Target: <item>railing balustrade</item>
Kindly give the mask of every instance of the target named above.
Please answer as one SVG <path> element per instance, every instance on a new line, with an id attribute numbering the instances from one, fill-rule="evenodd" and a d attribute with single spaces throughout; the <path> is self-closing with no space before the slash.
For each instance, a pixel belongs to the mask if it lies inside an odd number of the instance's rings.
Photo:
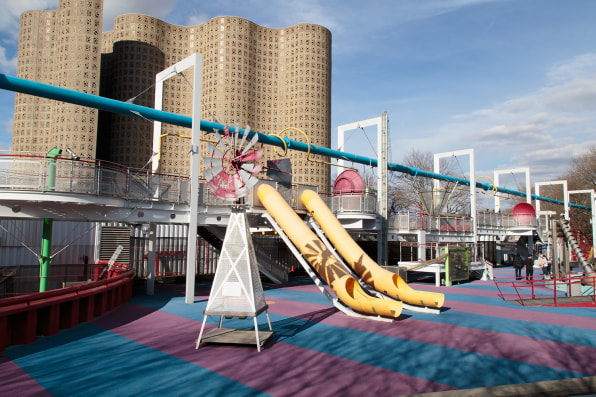
<path id="1" fill-rule="evenodd" d="M 76 160 L 68 158 L 51 159 L 43 155 L 0 154 L 0 189 L 83 194 L 115 197 L 139 201 L 156 201 L 172 203 L 186 204 L 190 202 L 190 181 L 188 176 L 161 174 L 153 174 L 148 170 L 143 169 L 125 168 L 103 161 Z M 393 215 L 389 220 L 389 229 L 401 231 L 411 231 L 422 230 L 441 233 L 472 233 L 473 223 L 471 217 L 430 216 L 422 212 L 406 211 Z M 375 215 L 377 210 L 377 194 L 367 192 L 362 194 L 344 194 L 325 196 L 324 200 L 334 213 Z M 519 224 L 515 218 L 490 211 L 477 211 L 477 224 L 479 229 L 509 229 L 519 227 L 537 227 L 537 221 L 531 224 Z M 312 186 L 300 185 L 292 189 L 276 186 L 288 203 L 295 209 L 304 209 L 299 196 L 302 190 L 307 188 L 316 189 Z M 204 205 L 235 205 L 217 199 L 203 182 L 199 189 L 199 204 Z M 247 202 L 248 206 L 260 206 L 253 191 Z M 50 179 L 49 167 L 50 163 L 55 168 L 55 177 Z M 276 183 L 269 181 L 262 181 L 262 183 Z"/>
<path id="2" fill-rule="evenodd" d="M 0 155 L 0 189 L 67 193 L 109 196 L 141 201 L 157 201 L 177 203 L 189 203 L 189 185 L 187 176 L 163 174 L 152 174 L 147 170 L 119 167 L 107 162 L 63 159 L 50 159 L 43 156 L 28 156 Z M 55 177 L 50 180 L 48 169 L 49 163 L 55 167 Z"/>

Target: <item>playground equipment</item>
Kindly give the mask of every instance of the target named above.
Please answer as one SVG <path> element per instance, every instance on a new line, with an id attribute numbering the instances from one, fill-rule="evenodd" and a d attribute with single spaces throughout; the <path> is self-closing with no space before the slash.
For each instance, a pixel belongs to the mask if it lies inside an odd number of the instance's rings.
<path id="1" fill-rule="evenodd" d="M 279 193 L 271 186 L 263 183 L 258 189 L 258 197 L 267 210 L 302 254 L 310 263 L 321 277 L 325 280 L 342 302 L 358 312 L 368 314 L 372 316 L 382 316 L 392 318 L 398 318 L 402 311 L 402 302 L 377 298 L 369 295 L 362 289 L 355 278 L 347 272 L 341 263 L 315 234 L 291 208 Z"/>
<path id="2" fill-rule="evenodd" d="M 379 297 L 374 297 L 366 293 L 352 274 L 346 269 L 341 261 L 315 234 L 289 206 L 277 191 L 271 185 L 263 184 L 258 189 L 258 197 L 280 227 L 322 278 L 329 284 L 340 300 L 356 311 L 374 316 L 379 315 L 395 319 L 400 315 L 402 308 L 417 310 L 412 305 L 435 308 L 443 307 L 444 295 L 439 293 L 417 291 L 408 286 L 402 278 L 377 265 L 357 244 L 349 235 L 316 193 L 306 189 L 301 196 L 302 201 L 340 254 L 367 285 L 375 289 Z"/>
<path id="3" fill-rule="evenodd" d="M 204 311 L 204 318 L 196 344 L 197 350 L 201 342 L 220 343 L 256 344 L 259 352 L 262 346 L 273 334 L 267 309 L 268 309 L 260 279 L 259 272 L 245 211 L 241 209 L 236 209 L 231 213 L 223 244 L 213 284 L 207 305 Z M 240 318 L 253 317 L 254 323 L 254 337 L 252 331 L 222 328 L 223 317 L 228 318 L 236 317 Z M 203 335 L 206 322 L 208 315 L 220 316 L 218 327 Z M 258 315 L 264 312 L 265 312 L 270 331 L 259 331 L 257 320 Z"/>
<path id="4" fill-rule="evenodd" d="M 252 149 L 258 140 L 258 135 L 254 135 L 250 141 L 246 141 L 248 134 L 244 133 L 239 141 L 238 133 L 231 134 L 228 127 L 224 125 L 223 134 L 218 131 L 215 133 L 216 145 L 211 142 L 208 143 L 210 157 L 202 157 L 207 167 L 203 172 L 207 181 L 207 185 L 214 193 L 216 198 L 228 201 L 233 201 L 248 194 L 250 188 L 256 184 L 258 180 L 256 176 L 264 166 L 253 162 L 262 157 L 263 149 Z M 245 130 L 250 132 L 250 126 Z M 235 131 L 239 130 L 238 124 Z"/>
<path id="5" fill-rule="evenodd" d="M 513 208 L 512 212 L 512 216 L 516 222 L 517 226 L 534 226 L 536 218 L 536 212 L 535 208 L 530 203 L 521 202 L 516 204 Z"/>
<path id="6" fill-rule="evenodd" d="M 267 310 L 267 306 L 260 278 L 258 266 L 246 215 L 244 208 L 237 206 L 230 215 L 212 288 L 204 314 L 204 318 L 196 345 L 197 350 L 201 342 L 222 343 L 237 343 L 244 344 L 256 342 L 258 352 L 273 333 Z M 249 134 L 244 134 L 240 141 L 238 136 L 239 124 L 234 133 L 230 133 L 229 128 L 225 125 L 223 133 L 215 132 L 216 144 L 209 142 L 209 157 L 203 157 L 208 168 L 204 172 L 208 186 L 217 198 L 228 201 L 235 201 L 247 195 L 249 190 L 259 181 L 255 175 L 259 173 L 263 166 L 253 162 L 262 157 L 263 149 L 254 150 L 253 146 L 258 142 L 258 135 L 254 135 L 250 141 L 245 140 Z M 255 337 L 253 340 L 251 331 L 221 328 L 223 317 L 230 318 L 237 317 L 242 318 L 253 317 Z M 219 315 L 219 326 L 203 336 L 207 315 Z M 259 331 L 257 316 L 265 311 L 270 331 Z"/>
<path id="7" fill-rule="evenodd" d="M 190 150 L 191 156 L 191 195 L 189 225 L 186 302 L 193 303 L 194 287 L 194 259 L 196 255 L 196 209 L 198 205 L 198 175 L 199 131 L 208 132 L 223 131 L 224 125 L 210 122 L 200 119 L 200 101 L 196 100 L 193 106 L 193 117 L 184 116 L 146 107 L 32 81 L 0 74 L 0 88 L 12 91 L 94 108 L 106 111 L 159 122 L 163 122 L 192 129 L 193 133 Z M 467 186 L 474 186 L 485 191 L 493 191 L 518 196 L 527 197 L 529 193 L 512 190 L 473 180 L 467 180 L 394 163 L 344 152 L 297 141 L 283 137 L 235 128 L 238 138 L 250 140 L 256 133 L 261 143 L 278 147 L 336 159 L 376 167 L 406 173 L 410 175 L 454 182 Z M 192 54 L 196 57 L 195 64 L 195 80 L 194 98 L 200 99 L 200 78 L 200 54 Z M 531 194 L 531 199 L 561 204 L 565 204 L 565 208 L 571 207 L 590 209 L 590 207 L 580 205 Z M 172 73 L 178 73 L 178 68 L 173 68 Z M 379 198 L 387 199 L 382 193 Z M 383 232 L 379 237 L 383 238 Z"/>
<path id="8" fill-rule="evenodd" d="M 13 91 L 90 107 L 110 112 L 117 113 L 139 118 L 163 122 L 188 128 L 192 127 L 192 117 L 180 115 L 112 99 L 89 94 L 15 77 L 0 73 L 0 88 Z M 246 134 L 248 140 L 255 134 L 259 134 L 259 142 L 264 144 L 308 153 L 312 155 L 319 155 L 374 167 L 378 167 L 378 160 L 376 159 L 326 148 L 272 135 L 239 129 L 239 136 Z M 396 171 L 422 177 L 455 182 L 468 186 L 472 183 L 477 187 L 486 191 L 491 190 L 512 195 L 525 197 L 527 193 L 483 183 L 450 176 L 393 163 L 387 163 L 388 170 Z M 206 132 L 223 131 L 224 125 L 199 119 L 200 130 Z M 531 199 L 561 204 L 565 204 L 562 201 L 532 194 Z M 591 209 L 588 207 L 572 203 L 568 206 L 579 208 Z"/>
<path id="9" fill-rule="evenodd" d="M 354 170 L 345 170 L 337 177 L 334 183 L 333 188 L 333 192 L 336 194 L 362 194 L 365 190 L 365 184 L 362 178 L 358 172 Z"/>
<path id="10" fill-rule="evenodd" d="M 568 221 L 559 219 L 554 222 L 556 226 L 555 232 L 555 236 L 558 234 L 556 229 L 560 230 L 560 233 L 565 241 L 566 241 L 574 252 L 578 260 L 584 271 L 584 276 L 589 277 L 596 277 L 596 272 L 594 269 L 592 264 L 588 263 L 575 238 L 571 232 Z M 556 262 L 553 267 L 555 269 L 555 273 L 558 273 L 559 266 Z M 559 255 L 553 255 L 555 260 Z M 556 247 L 556 244 L 553 244 L 553 247 Z"/>
<path id="11" fill-rule="evenodd" d="M 444 302 L 444 295 L 440 293 L 417 291 L 413 289 L 398 275 L 382 268 L 368 256 L 350 236 L 317 193 L 311 190 L 305 190 L 301 196 L 302 202 L 323 230 L 332 243 L 354 271 L 362 277 L 364 281 L 378 291 L 388 296 L 410 304 L 436 308 L 442 307 Z"/>

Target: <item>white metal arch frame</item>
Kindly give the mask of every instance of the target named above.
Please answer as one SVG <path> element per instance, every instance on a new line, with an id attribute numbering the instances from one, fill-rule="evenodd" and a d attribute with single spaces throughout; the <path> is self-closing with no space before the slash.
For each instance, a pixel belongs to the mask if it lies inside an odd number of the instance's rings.
<path id="1" fill-rule="evenodd" d="M 535 182 L 535 195 L 540 197 L 540 186 L 555 185 L 562 185 L 564 192 L 563 196 L 564 198 L 564 218 L 569 221 L 569 197 L 567 181 L 565 180 L 560 180 L 556 181 Z M 538 216 L 541 213 L 540 208 L 540 200 L 536 200 L 536 211 Z"/>
<path id="2" fill-rule="evenodd" d="M 377 212 L 380 216 L 381 220 L 378 239 L 378 263 L 383 266 L 387 265 L 387 230 L 388 208 L 388 191 L 387 187 L 388 179 L 388 152 L 387 141 L 388 125 L 387 112 L 383 112 L 383 116 L 379 117 L 338 126 L 338 150 L 344 151 L 344 133 L 347 131 L 377 125 L 377 159 L 378 166 L 377 189 Z M 344 159 L 338 158 L 338 166 L 344 166 Z"/>
<path id="3" fill-rule="evenodd" d="M 444 158 L 468 155 L 469 157 L 470 181 L 469 188 L 471 201 L 470 207 L 474 240 L 477 241 L 477 212 L 475 177 L 475 158 L 474 149 L 468 149 L 464 150 L 440 153 L 434 154 L 434 173 L 440 173 L 440 159 Z M 433 179 L 433 186 L 434 190 L 440 188 L 440 181 L 437 179 Z"/>
<path id="4" fill-rule="evenodd" d="M 512 168 L 514 169 L 496 170 L 494 172 L 494 182 L 495 186 L 499 186 L 499 176 L 505 174 L 525 173 L 526 200 L 526 202 L 531 204 L 532 198 L 530 176 L 530 168 Z M 495 193 L 494 209 L 496 213 L 500 212 L 500 202 L 499 197 Z"/>
<path id="5" fill-rule="evenodd" d="M 596 195 L 594 190 L 572 190 L 568 192 L 567 201 L 570 202 L 570 198 L 571 194 L 590 194 L 591 215 L 592 233 L 593 244 L 592 245 L 593 249 L 593 253 L 596 254 L 596 199 Z"/>
<path id="6" fill-rule="evenodd" d="M 187 248 L 186 288 L 185 303 L 194 303 L 195 281 L 195 265 L 197 249 L 198 204 L 199 190 L 200 155 L 199 151 L 200 137 L 201 103 L 202 77 L 202 54 L 194 53 L 183 60 L 167 68 L 156 75 L 155 102 L 155 109 L 162 110 L 163 104 L 163 87 L 164 81 L 178 74 L 184 70 L 194 67 L 193 77 L 192 132 L 190 155 L 190 184 L 189 223 Z M 153 150 L 154 155 L 152 166 L 153 173 L 158 172 L 161 153 L 161 122 L 154 121 Z"/>

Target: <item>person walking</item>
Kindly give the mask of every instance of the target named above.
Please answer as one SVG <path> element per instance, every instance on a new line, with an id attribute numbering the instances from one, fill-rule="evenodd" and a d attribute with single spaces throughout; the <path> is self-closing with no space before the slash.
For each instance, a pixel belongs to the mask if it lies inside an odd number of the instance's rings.
<path id="1" fill-rule="evenodd" d="M 515 269 L 515 274 L 516 280 L 521 280 L 522 278 L 522 268 L 524 267 L 524 263 L 522 260 L 521 256 L 517 253 L 514 259 L 513 264 L 513 265 Z"/>
<path id="2" fill-rule="evenodd" d="M 547 262 L 544 268 L 545 269 L 545 273 L 548 278 L 551 278 L 551 268 L 552 264 L 550 260 L 547 259 Z"/>
<path id="3" fill-rule="evenodd" d="M 543 280 L 547 278 L 548 269 L 547 271 L 547 262 L 546 255 L 542 254 L 538 258 L 536 267 L 541 268 L 543 276 Z"/>
<path id="4" fill-rule="evenodd" d="M 532 254 L 529 254 L 527 259 L 525 260 L 526 276 L 526 280 L 530 281 L 531 280 L 533 279 L 533 268 L 534 262 Z"/>

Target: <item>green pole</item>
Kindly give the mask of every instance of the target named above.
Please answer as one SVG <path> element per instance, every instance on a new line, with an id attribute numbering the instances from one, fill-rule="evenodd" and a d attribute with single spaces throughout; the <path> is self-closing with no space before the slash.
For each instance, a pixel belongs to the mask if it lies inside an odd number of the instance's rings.
<path id="1" fill-rule="evenodd" d="M 48 168 L 46 184 L 48 191 L 54 191 L 55 186 L 56 172 L 56 158 L 61 154 L 62 150 L 54 147 L 45 154 L 48 159 Z"/>
<path id="2" fill-rule="evenodd" d="M 44 218 L 43 222 L 41 248 L 41 254 L 39 259 L 40 265 L 40 283 L 39 292 L 43 292 L 47 290 L 47 279 L 49 266 L 51 262 L 52 228 L 53 230 L 53 219 L 49 218 Z M 46 155 L 48 160 L 47 187 L 48 191 L 53 191 L 55 186 L 56 170 L 55 161 L 56 163 L 56 157 L 60 155 L 62 150 L 54 147 L 48 151 Z"/>
<path id="3" fill-rule="evenodd" d="M 40 265 L 40 283 L 39 292 L 43 292 L 47 290 L 47 281 L 48 271 L 51 260 L 51 247 L 52 239 L 53 219 L 49 218 L 44 218 L 43 221 L 42 237 L 41 248 L 41 255 L 39 259 Z"/>

